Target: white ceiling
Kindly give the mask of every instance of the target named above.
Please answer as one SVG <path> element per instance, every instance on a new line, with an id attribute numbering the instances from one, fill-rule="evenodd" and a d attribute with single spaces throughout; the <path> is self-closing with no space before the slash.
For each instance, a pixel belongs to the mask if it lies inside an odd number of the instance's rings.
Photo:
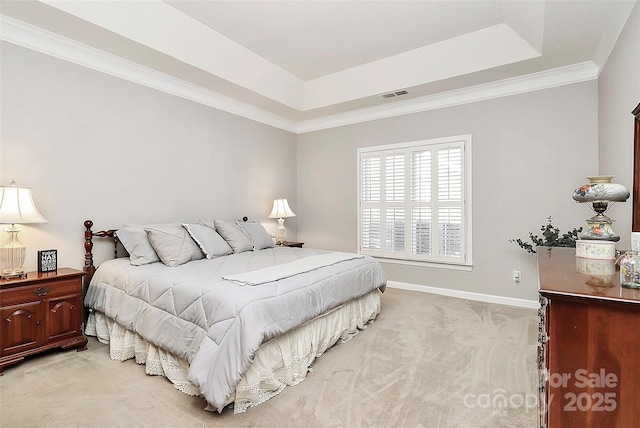
<path id="1" fill-rule="evenodd" d="M 564 1 L 551 0 L 519 1 L 216 1 L 166 0 L 126 1 L 2 0 L 3 29 L 0 33 L 5 41 L 26 45 L 24 34 L 35 34 L 30 25 L 44 32 L 38 38 L 58 38 L 55 43 L 77 51 L 111 54 L 107 58 L 118 58 L 142 69 L 187 85 L 191 93 L 199 87 L 202 93 L 191 98 L 216 96 L 240 110 L 264 113 L 273 122 L 303 124 L 358 116 L 401 108 L 414 109 L 451 100 L 473 90 L 485 97 L 509 94 L 508 86 L 526 88 L 525 82 L 537 81 L 530 88 L 597 78 L 635 4 L 636 0 Z M 407 89 L 407 95 L 384 98 L 380 95 Z M 37 48 L 55 55 L 59 48 Z"/>

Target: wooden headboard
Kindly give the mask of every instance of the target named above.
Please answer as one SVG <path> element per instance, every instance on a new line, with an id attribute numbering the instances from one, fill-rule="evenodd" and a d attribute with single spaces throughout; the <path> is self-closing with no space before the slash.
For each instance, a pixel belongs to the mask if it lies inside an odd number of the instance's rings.
<path id="1" fill-rule="evenodd" d="M 84 278 L 85 284 L 89 284 L 96 269 L 94 264 L 93 249 L 93 237 L 109 238 L 113 239 L 114 247 L 114 258 L 118 258 L 118 239 L 115 233 L 119 229 L 111 229 L 94 232 L 92 231 L 93 221 L 89 220 L 85 220 L 83 224 L 85 228 L 84 237 L 84 244 L 85 252 L 83 269 L 86 273 Z M 241 219 L 245 222 L 248 222 L 248 217 L 245 216 Z"/>
<path id="2" fill-rule="evenodd" d="M 94 232 L 91 229 L 93 225 L 93 221 L 89 220 L 85 220 L 84 223 L 85 230 L 84 235 L 85 240 L 84 244 L 85 252 L 83 269 L 86 273 L 84 280 L 87 285 L 89 284 L 96 269 L 93 258 L 93 237 L 101 237 L 112 238 L 114 241 L 114 258 L 118 258 L 118 240 L 115 233 L 118 229 L 113 229 Z"/>

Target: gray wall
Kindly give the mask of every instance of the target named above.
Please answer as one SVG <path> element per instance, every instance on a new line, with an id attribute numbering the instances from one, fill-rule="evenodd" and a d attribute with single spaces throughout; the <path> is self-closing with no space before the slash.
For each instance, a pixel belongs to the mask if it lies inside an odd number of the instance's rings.
<path id="1" fill-rule="evenodd" d="M 383 263 L 389 280 L 399 282 L 524 299 L 537 300 L 536 258 L 508 241 L 511 237 L 527 237 L 529 231 L 537 232 L 548 216 L 553 216 L 555 224 L 564 231 L 582 225 L 591 214 L 588 208 L 573 201 L 571 195 L 574 189 L 587 181 L 586 177 L 598 172 L 597 109 L 597 81 L 582 83 L 454 107 L 298 135 L 298 211 L 299 219 L 298 238 L 313 247 L 352 251 L 357 251 L 357 169 L 356 148 L 462 134 L 472 134 L 473 226 L 473 271 L 465 272 L 389 263 Z M 517 284 L 512 281 L 512 270 L 521 270 L 523 281 Z"/>
<path id="2" fill-rule="evenodd" d="M 20 240 L 28 247 L 27 270 L 35 269 L 37 249 L 58 248 L 61 266 L 82 267 L 82 221 L 91 217 L 98 228 L 117 227 L 123 224 L 249 216 L 275 231 L 276 221 L 266 219 L 274 197 L 286 196 L 299 217 L 287 219 L 288 238 L 305 241 L 307 246 L 350 251 L 357 250 L 356 175 L 356 148 L 468 133 L 473 134 L 473 229 L 474 267 L 471 273 L 388 263 L 383 264 L 390 281 L 535 300 L 537 287 L 536 260 L 507 240 L 536 232 L 550 214 L 563 231 L 582 224 L 592 212 L 571 200 L 571 191 L 595 173 L 615 174 L 617 183 L 630 183 L 632 130 L 630 112 L 640 100 L 638 35 L 640 9 L 637 5 L 598 82 L 593 81 L 471 104 L 303 134 L 299 136 L 2 42 L 1 73 L 0 181 L 4 186 L 14 179 L 21 185 L 32 187 L 36 203 L 49 224 L 25 226 Z M 625 246 L 630 225 L 630 204 L 618 204 L 610 211 Z M 511 270 L 522 270 L 523 280 L 519 285 L 511 281 Z M 107 258 L 111 248 L 97 248 L 97 252 Z"/>
<path id="3" fill-rule="evenodd" d="M 268 230 L 275 231 L 277 223 L 268 217 L 274 197 L 287 197 L 296 211 L 296 135 L 179 98 L 7 43 L 3 43 L 1 67 L 2 98 L 0 139 L 1 143 L 0 178 L 2 185 L 8 185 L 13 178 L 19 185 L 32 188 L 37 208 L 50 223 L 39 225 L 24 225 L 20 238 L 28 251 L 25 269 L 35 270 L 37 250 L 55 248 L 59 251 L 59 266 L 83 267 L 83 220 L 92 218 L 97 229 L 118 227 L 127 224 L 221 218 L 231 220 L 247 215 L 252 219 L 262 222 Z M 288 237 L 295 238 L 297 222 L 295 218 L 287 220 Z M 100 254 L 108 255 L 110 248 L 96 248 Z"/>
<path id="4" fill-rule="evenodd" d="M 615 182 L 626 185 L 631 191 L 633 172 L 633 117 L 631 113 L 640 101 L 640 48 L 637 44 L 640 40 L 640 3 L 636 5 L 622 33 L 599 78 L 599 148 L 600 174 L 616 174 Z M 632 211 L 632 198 L 625 203 L 616 205 L 614 230 L 622 237 L 617 248 L 630 248 L 630 238 Z"/>

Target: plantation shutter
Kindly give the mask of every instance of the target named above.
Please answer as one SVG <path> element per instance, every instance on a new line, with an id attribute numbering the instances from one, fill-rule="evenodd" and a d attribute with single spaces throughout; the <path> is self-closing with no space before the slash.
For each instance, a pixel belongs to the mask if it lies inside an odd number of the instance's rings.
<path id="1" fill-rule="evenodd" d="M 432 219 L 432 155 L 431 150 L 420 150 L 411 152 L 411 176 L 410 180 L 411 192 L 411 211 L 410 225 L 411 253 L 415 255 L 430 255 L 432 251 L 431 239 Z"/>
<path id="2" fill-rule="evenodd" d="M 439 255 L 445 257 L 460 257 L 462 253 L 463 240 L 462 231 L 463 200 L 462 185 L 462 149 L 458 147 L 438 149 L 438 225 Z"/>
<path id="3" fill-rule="evenodd" d="M 361 253 L 387 258 L 465 264 L 470 260 L 467 241 L 469 235 L 466 225 L 468 221 L 466 199 L 469 189 L 465 189 L 465 140 L 456 139 L 452 141 L 423 142 L 389 146 L 381 150 L 370 149 L 359 153 L 360 182 L 359 187 L 359 249 Z"/>
<path id="4" fill-rule="evenodd" d="M 379 204 L 381 200 L 381 161 L 382 157 L 378 155 L 363 157 L 361 163 L 361 231 L 361 248 L 366 251 L 375 251 L 381 249 L 381 214 Z"/>
<path id="5" fill-rule="evenodd" d="M 404 210 L 405 188 L 405 156 L 403 152 L 387 154 L 384 157 L 385 160 L 384 167 L 385 176 L 383 190 L 385 202 L 384 212 L 385 228 L 385 251 L 400 254 L 404 253 L 405 232 L 404 227 Z"/>

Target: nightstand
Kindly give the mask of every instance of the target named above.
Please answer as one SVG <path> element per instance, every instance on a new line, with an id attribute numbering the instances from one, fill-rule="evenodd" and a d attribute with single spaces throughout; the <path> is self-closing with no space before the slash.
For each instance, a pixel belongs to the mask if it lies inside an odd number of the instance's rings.
<path id="1" fill-rule="evenodd" d="M 87 339 L 82 332 L 83 312 L 83 289 L 82 280 L 85 272 L 69 268 L 61 268 L 56 271 L 47 273 L 29 272 L 27 278 L 21 279 L 0 280 L 0 376 L 5 366 L 21 362 L 25 357 L 54 348 L 75 348 L 79 351 L 86 349 Z"/>
<path id="2" fill-rule="evenodd" d="M 277 245 L 277 246 L 292 247 L 297 247 L 302 248 L 304 244 L 303 242 L 287 242 L 289 241 L 278 244 Z"/>

